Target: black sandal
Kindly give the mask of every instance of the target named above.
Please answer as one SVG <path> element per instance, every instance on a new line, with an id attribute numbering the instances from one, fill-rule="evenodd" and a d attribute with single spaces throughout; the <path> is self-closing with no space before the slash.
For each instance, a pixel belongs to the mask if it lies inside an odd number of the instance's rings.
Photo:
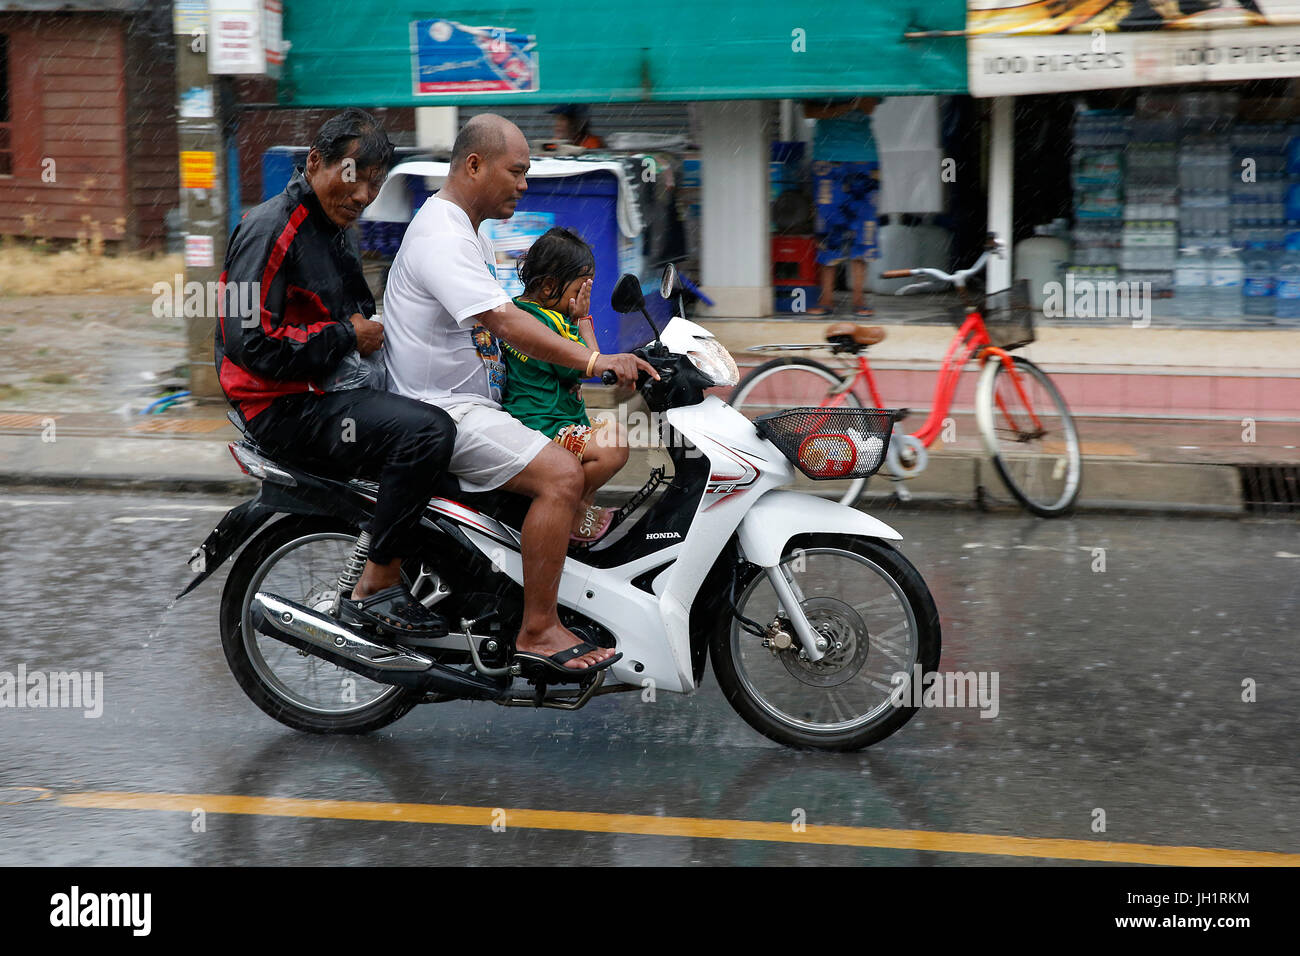
<path id="1" fill-rule="evenodd" d="M 535 672 L 538 667 L 542 668 L 552 683 L 556 682 L 556 675 L 562 675 L 565 680 L 580 681 L 593 674 L 610 666 L 619 660 L 624 656 L 620 652 L 601 662 L 581 669 L 568 668 L 563 665 L 567 662 L 588 653 L 604 649 L 588 642 L 584 641 L 577 645 L 548 656 L 529 652 L 516 652 L 514 660 L 530 665 L 527 670 Z"/>
<path id="2" fill-rule="evenodd" d="M 445 619 L 417 602 L 404 584 L 398 583 L 361 599 L 344 598 L 340 603 L 340 617 L 344 622 L 355 625 L 371 625 L 397 636 L 422 637 L 439 637 L 447 635 L 449 630 Z"/>

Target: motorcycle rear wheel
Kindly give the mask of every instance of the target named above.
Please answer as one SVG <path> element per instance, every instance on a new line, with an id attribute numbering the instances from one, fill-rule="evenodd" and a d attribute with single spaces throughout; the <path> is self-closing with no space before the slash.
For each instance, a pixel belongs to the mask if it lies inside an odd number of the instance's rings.
<path id="1" fill-rule="evenodd" d="M 233 675 L 248 697 L 265 713 L 294 730 L 322 734 L 365 734 L 398 720 L 423 699 L 421 693 L 397 686 L 381 684 L 252 630 L 248 606 L 258 589 L 267 589 L 280 596 L 310 606 L 326 599 L 322 586 L 329 587 L 329 576 L 337 576 L 358 532 L 339 521 L 290 517 L 276 521 L 245 547 L 233 564 L 222 594 L 220 620 L 223 649 Z"/>
<path id="2" fill-rule="evenodd" d="M 785 632 L 794 638 L 791 647 L 779 650 L 744 629 L 738 620 L 729 616 L 713 632 L 710 648 L 715 673 L 726 699 L 747 723 L 769 738 L 792 748 L 831 751 L 855 751 L 883 740 L 909 722 L 917 708 L 907 705 L 909 684 L 894 675 L 935 672 L 940 660 L 941 630 L 938 612 L 922 577 L 906 558 L 884 542 L 855 536 L 820 534 L 802 536 L 791 541 L 780 562 L 815 630 L 829 639 L 830 649 L 822 662 L 813 663 L 800 655 L 801 645 L 787 622 Z M 763 570 L 751 565 L 744 572 L 735 604 L 740 613 L 766 628 L 781 612 L 776 593 Z"/>

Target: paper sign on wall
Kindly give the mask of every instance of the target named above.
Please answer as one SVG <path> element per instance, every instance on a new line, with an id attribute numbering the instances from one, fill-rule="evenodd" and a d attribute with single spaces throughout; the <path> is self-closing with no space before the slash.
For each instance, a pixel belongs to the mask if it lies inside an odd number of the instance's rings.
<path id="1" fill-rule="evenodd" d="M 215 184 L 215 153 L 208 151 L 181 151 L 180 158 L 181 188 L 189 189 L 212 189 Z"/>
<path id="2" fill-rule="evenodd" d="M 210 267 L 214 266 L 214 241 L 212 236 L 190 234 L 185 236 L 185 244 L 184 261 L 186 266 L 198 268 Z"/>

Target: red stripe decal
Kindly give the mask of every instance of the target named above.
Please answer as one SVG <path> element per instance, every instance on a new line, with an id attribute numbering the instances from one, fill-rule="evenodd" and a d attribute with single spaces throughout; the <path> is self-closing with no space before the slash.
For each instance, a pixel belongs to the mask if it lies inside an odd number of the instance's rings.
<path id="1" fill-rule="evenodd" d="M 261 279 L 259 306 L 263 331 L 268 335 L 275 335 L 269 324 L 269 313 L 265 307 L 265 300 L 271 285 L 293 240 L 302 221 L 308 216 L 309 212 L 305 205 L 299 204 L 291 215 L 284 229 L 275 242 Z"/>

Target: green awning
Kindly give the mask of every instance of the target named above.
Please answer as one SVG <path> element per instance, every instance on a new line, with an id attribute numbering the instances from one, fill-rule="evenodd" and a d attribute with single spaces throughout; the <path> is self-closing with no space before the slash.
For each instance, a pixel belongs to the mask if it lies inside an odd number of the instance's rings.
<path id="1" fill-rule="evenodd" d="M 646 3 L 603 0 L 545 0 L 524 6 L 487 0 L 470 6 L 423 6 L 397 0 L 286 0 L 283 35 L 291 44 L 279 96 L 285 105 L 308 107 L 515 104 L 527 102 L 616 102 L 776 98 L 844 94 L 894 95 L 967 92 L 966 47 L 961 37 L 908 40 L 907 31 L 964 30 L 965 1 L 895 2 L 868 0 L 705 0 Z M 476 56 L 483 66 L 524 85 L 504 92 L 466 92 L 465 70 Z M 454 53 L 457 41 L 473 35 L 466 27 L 501 28 L 491 50 Z M 419 67 L 430 85 L 453 91 L 417 96 L 415 77 Z"/>

